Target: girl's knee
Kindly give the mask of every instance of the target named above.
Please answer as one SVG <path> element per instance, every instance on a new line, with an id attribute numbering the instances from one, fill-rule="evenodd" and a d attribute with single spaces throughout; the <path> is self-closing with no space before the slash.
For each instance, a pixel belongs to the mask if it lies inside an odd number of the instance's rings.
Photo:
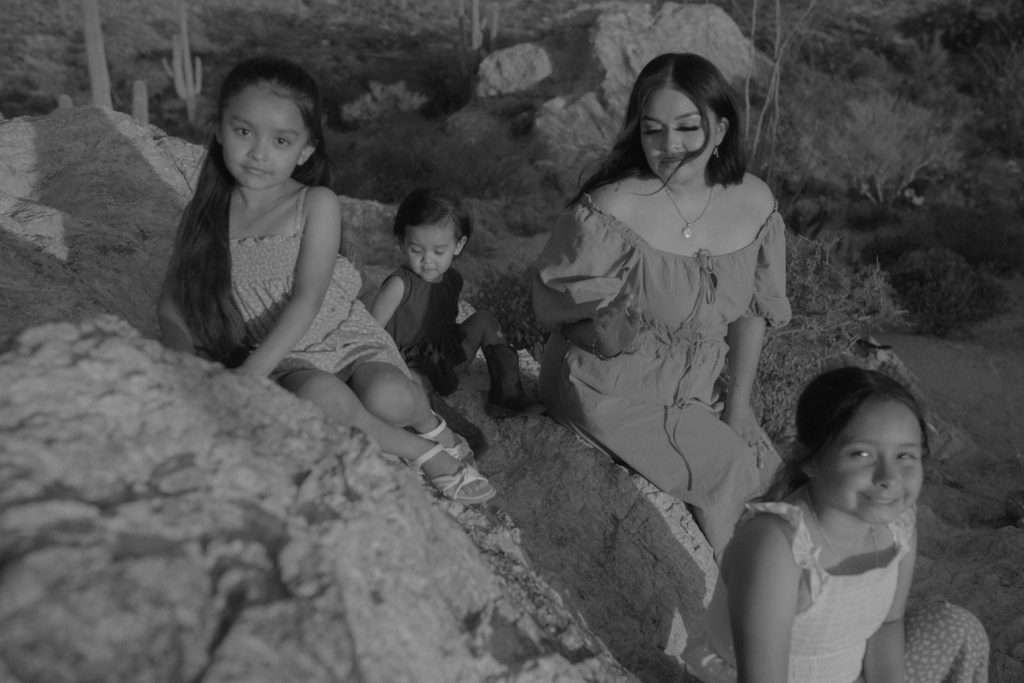
<path id="1" fill-rule="evenodd" d="M 358 385 L 357 391 L 366 409 L 386 422 L 403 426 L 410 421 L 425 403 L 426 397 L 423 388 L 396 368 L 392 368 L 393 371 L 382 370 Z"/>

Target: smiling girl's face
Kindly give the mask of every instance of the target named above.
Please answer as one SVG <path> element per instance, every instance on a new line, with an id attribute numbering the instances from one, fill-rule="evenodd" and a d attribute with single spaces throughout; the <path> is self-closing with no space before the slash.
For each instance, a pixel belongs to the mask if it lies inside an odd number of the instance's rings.
<path id="1" fill-rule="evenodd" d="M 666 87 L 652 93 L 641 112 L 640 125 L 641 146 L 648 164 L 654 174 L 664 182 L 674 184 L 685 184 L 696 179 L 703 181 L 706 167 L 716 145 L 720 144 L 729 122 L 719 119 L 709 112 L 708 128 L 712 139 L 700 155 L 679 168 L 679 163 L 684 157 L 701 149 L 705 141 L 705 135 L 701 125 L 702 113 L 688 96 L 674 88 Z"/>
<path id="2" fill-rule="evenodd" d="M 869 524 L 885 524 L 893 521 L 918 499 L 923 479 L 923 437 L 917 417 L 906 404 L 895 400 L 873 400 L 864 404 L 838 435 L 827 444 L 815 460 L 805 466 L 805 473 L 810 477 L 815 499 L 829 513 L 854 517 Z"/>

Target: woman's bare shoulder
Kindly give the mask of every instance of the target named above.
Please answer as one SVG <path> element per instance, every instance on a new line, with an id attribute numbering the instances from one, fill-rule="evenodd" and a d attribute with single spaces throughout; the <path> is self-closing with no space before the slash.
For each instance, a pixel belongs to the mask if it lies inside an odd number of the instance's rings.
<path id="1" fill-rule="evenodd" d="M 775 209 L 775 198 L 769 186 L 762 179 L 748 173 L 739 184 L 727 188 L 727 192 L 735 205 L 740 207 L 753 218 L 763 220 Z"/>
<path id="2" fill-rule="evenodd" d="M 627 178 L 598 187 L 590 193 L 591 202 L 602 212 L 624 219 L 632 214 L 646 194 L 651 192 L 649 181 L 639 178 Z"/>

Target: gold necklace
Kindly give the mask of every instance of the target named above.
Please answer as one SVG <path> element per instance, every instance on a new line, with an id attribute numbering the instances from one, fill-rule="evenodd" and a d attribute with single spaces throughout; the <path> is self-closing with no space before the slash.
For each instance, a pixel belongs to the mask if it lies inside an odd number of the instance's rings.
<path id="1" fill-rule="evenodd" d="M 840 562 L 843 562 L 846 558 L 836 550 L 830 541 L 816 513 L 815 507 L 808 488 L 805 488 L 805 496 L 811 515 L 819 529 L 826 546 Z M 874 567 L 878 567 L 878 559 L 879 557 L 877 539 L 873 525 L 869 525 L 869 532 L 872 540 L 874 551 Z"/>
<path id="2" fill-rule="evenodd" d="M 664 189 L 666 194 L 670 200 L 680 218 L 684 224 L 682 234 L 685 239 L 691 239 L 693 232 L 691 227 L 697 223 L 706 213 L 710 205 L 714 190 L 714 185 L 710 188 L 707 200 L 701 212 L 692 221 L 686 219 L 675 199 L 672 195 L 667 184 Z"/>

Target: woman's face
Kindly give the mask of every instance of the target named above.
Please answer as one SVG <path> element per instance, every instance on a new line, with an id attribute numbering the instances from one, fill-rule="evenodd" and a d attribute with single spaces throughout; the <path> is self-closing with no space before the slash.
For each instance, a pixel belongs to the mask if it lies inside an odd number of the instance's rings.
<path id="1" fill-rule="evenodd" d="M 685 184 L 696 179 L 703 181 L 705 169 L 714 149 L 721 141 L 728 126 L 728 121 L 719 119 L 709 112 L 708 128 L 712 139 L 700 156 L 679 167 L 680 161 L 687 155 L 701 149 L 705 141 L 705 135 L 701 125 L 703 114 L 687 95 L 671 87 L 666 87 L 652 93 L 641 112 L 640 127 L 641 146 L 649 166 L 653 173 L 664 182 L 674 184 Z"/>

